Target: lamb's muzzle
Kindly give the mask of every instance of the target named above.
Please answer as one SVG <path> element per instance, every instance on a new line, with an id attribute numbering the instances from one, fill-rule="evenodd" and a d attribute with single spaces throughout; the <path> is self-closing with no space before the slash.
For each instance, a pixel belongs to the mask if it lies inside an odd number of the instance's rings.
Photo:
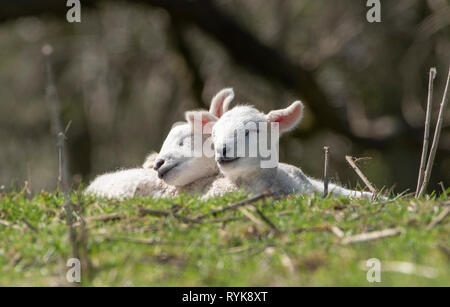
<path id="1" fill-rule="evenodd" d="M 283 193 L 300 193 L 323 192 L 323 182 L 307 177 L 298 167 L 278 162 L 278 136 L 295 128 L 302 119 L 304 105 L 300 101 L 296 101 L 286 108 L 272 111 L 267 114 L 262 113 L 252 106 L 237 106 L 225 113 L 218 119 L 211 118 L 206 114 L 196 115 L 203 120 L 203 124 L 213 124 L 212 133 L 217 163 L 221 172 L 230 180 L 250 193 L 257 194 L 270 190 Z M 261 143 L 265 138 L 258 139 L 256 144 L 252 144 L 250 136 L 246 129 L 247 123 L 257 123 L 263 126 L 275 126 L 275 138 L 271 138 L 271 162 L 275 163 L 264 164 L 265 158 L 259 149 L 256 156 L 250 155 L 230 155 L 231 148 L 249 148 L 256 145 L 258 149 L 264 148 Z M 360 198 L 372 197 L 371 193 L 348 190 L 333 184 L 329 184 L 329 191 L 334 194 Z M 244 136 L 244 144 L 240 144 L 240 136 Z"/>
<path id="2" fill-rule="evenodd" d="M 200 156 L 192 156 L 190 148 L 194 132 L 192 119 L 187 111 L 186 116 L 187 122 L 180 122 L 173 125 L 159 153 L 148 156 L 142 168 L 130 169 L 113 172 L 99 176 L 90 184 L 84 193 L 110 198 L 117 198 L 121 199 L 131 197 L 135 195 L 159 197 L 173 197 L 180 193 L 203 193 L 208 197 L 216 196 L 235 189 L 235 186 L 226 181 L 219 173 L 214 157 Z M 212 100 L 209 115 L 214 118 L 218 118 L 227 111 L 230 103 L 234 96 L 233 89 L 223 89 Z"/>
<path id="3" fill-rule="evenodd" d="M 158 178 L 163 179 L 165 175 L 171 171 L 172 170 L 180 164 L 177 163 L 174 163 L 170 164 L 166 164 L 161 167 L 157 169 L 158 174 Z"/>

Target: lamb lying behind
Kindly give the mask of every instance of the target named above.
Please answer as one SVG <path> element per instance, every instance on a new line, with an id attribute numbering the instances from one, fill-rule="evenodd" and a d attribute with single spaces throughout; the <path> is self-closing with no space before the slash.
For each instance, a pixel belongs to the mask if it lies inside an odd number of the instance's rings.
<path id="1" fill-rule="evenodd" d="M 283 193 L 307 193 L 318 192 L 323 193 L 323 182 L 307 177 L 298 167 L 278 162 L 278 148 L 279 136 L 272 123 L 278 124 L 280 133 L 286 132 L 292 129 L 300 122 L 303 112 L 303 105 L 300 101 L 296 101 L 286 109 L 272 111 L 266 115 L 251 106 L 237 106 L 223 115 L 220 119 L 208 113 L 197 114 L 196 118 L 203 118 L 202 124 L 214 124 L 212 134 L 216 159 L 222 173 L 239 187 L 243 187 L 247 192 L 258 194 L 270 190 Z M 342 195 L 359 198 L 370 198 L 373 194 L 366 192 L 353 191 L 333 184 L 329 184 L 329 191 L 336 195 Z M 271 156 L 263 157 L 261 149 L 264 147 L 271 134 Z M 269 159 L 275 159 L 275 163 L 269 167 L 261 167 Z M 244 154 L 238 154 L 239 148 L 245 148 Z M 250 156 L 251 148 L 255 149 L 254 154 Z"/>
<path id="2" fill-rule="evenodd" d="M 200 194 L 205 198 L 221 195 L 230 191 L 237 190 L 236 186 L 219 174 L 219 171 L 213 156 L 209 157 L 202 155 L 196 156 L 192 155 L 192 143 L 196 134 L 203 137 L 202 141 L 208 138 L 210 134 L 199 134 L 201 131 L 195 131 L 190 112 L 186 112 L 186 118 L 189 122 L 178 123 L 173 126 L 162 146 L 159 156 L 155 153 L 148 156 L 142 168 L 127 169 L 102 175 L 98 177 L 90 184 L 84 193 L 109 198 L 122 199 L 137 196 L 173 197 L 181 193 Z M 233 89 L 223 89 L 212 100 L 210 111 L 213 116 L 219 117 L 228 110 L 229 105 L 234 97 Z"/>
<path id="3" fill-rule="evenodd" d="M 157 178 L 157 174 L 153 170 L 141 168 L 136 168 L 132 169 L 127 169 L 101 175 L 95 178 L 95 179 L 83 193 L 102 197 L 122 199 L 134 196 L 135 195 L 140 195 L 140 185 L 151 187 L 152 193 L 155 197 L 159 197 L 172 194 L 175 187 L 167 185 Z M 151 161 L 156 159 L 157 154 L 155 153 L 149 155 L 145 163 L 149 163 Z"/>

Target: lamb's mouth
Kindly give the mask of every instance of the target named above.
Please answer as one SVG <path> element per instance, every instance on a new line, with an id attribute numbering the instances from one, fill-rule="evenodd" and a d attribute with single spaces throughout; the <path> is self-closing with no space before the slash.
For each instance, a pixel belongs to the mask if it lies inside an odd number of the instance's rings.
<path id="1" fill-rule="evenodd" d="M 158 177 L 159 179 L 163 179 L 163 178 L 166 174 L 177 166 L 178 166 L 178 163 L 174 163 L 174 164 L 166 166 L 161 167 L 158 171 Z"/>
<path id="2" fill-rule="evenodd" d="M 220 157 L 217 161 L 219 164 L 224 165 L 222 164 L 227 164 L 235 161 L 239 159 L 241 157 Z"/>

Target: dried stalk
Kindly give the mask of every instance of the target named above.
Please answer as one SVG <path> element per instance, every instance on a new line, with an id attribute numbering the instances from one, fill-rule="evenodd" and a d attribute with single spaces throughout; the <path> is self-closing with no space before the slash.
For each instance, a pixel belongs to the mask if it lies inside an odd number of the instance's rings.
<path id="1" fill-rule="evenodd" d="M 347 161 L 354 170 L 363 181 L 372 193 L 374 197 L 377 193 L 376 189 L 375 189 L 367 178 L 361 171 L 354 162 L 352 157 L 351 156 L 347 156 L 345 157 Z"/>
<path id="2" fill-rule="evenodd" d="M 35 233 L 38 233 L 38 231 L 29 221 L 24 218 L 21 219 L 27 227 Z"/>
<path id="3" fill-rule="evenodd" d="M 339 238 L 341 239 L 343 238 L 345 234 L 344 233 L 341 229 L 336 226 L 331 226 L 330 229 L 330 231 L 334 234 Z"/>
<path id="4" fill-rule="evenodd" d="M 432 221 L 427 227 L 426 230 L 431 230 L 433 228 L 442 221 L 443 221 L 450 212 L 450 207 L 446 207 L 441 214 L 440 214 L 434 219 Z"/>
<path id="5" fill-rule="evenodd" d="M 382 261 L 381 268 L 382 272 L 393 272 L 405 274 L 410 275 L 415 275 L 427 278 L 436 278 L 439 272 L 433 267 L 424 266 L 409 262 L 397 261 Z M 362 261 L 359 265 L 361 270 L 367 271 L 366 261 Z"/>
<path id="6" fill-rule="evenodd" d="M 240 206 L 239 211 L 241 211 L 244 215 L 245 217 L 253 222 L 259 226 L 261 226 L 261 228 L 264 224 L 262 221 L 257 218 L 247 210 L 245 208 L 241 207 Z"/>
<path id="7" fill-rule="evenodd" d="M 417 185 L 416 192 L 415 196 L 418 197 L 423 181 L 424 174 L 425 170 L 426 160 L 429 143 L 429 136 L 431 121 L 432 98 L 433 94 L 433 82 L 435 78 L 436 74 L 436 68 L 430 68 L 429 75 L 428 94 L 427 101 L 427 105 L 425 121 L 424 137 L 421 160 L 420 165 Z"/>
<path id="8" fill-rule="evenodd" d="M 172 241 L 164 241 L 151 239 L 137 238 L 117 237 L 104 237 L 103 239 L 110 241 L 118 241 L 132 243 L 150 245 L 157 245 L 178 246 L 196 245 L 198 244 L 190 242 Z"/>
<path id="9" fill-rule="evenodd" d="M 68 181 L 69 173 L 65 157 L 66 156 L 64 147 L 65 135 L 71 123 L 63 130 L 59 100 L 56 89 L 50 57 L 53 52 L 52 46 L 48 45 L 44 45 L 42 48 L 42 53 L 44 56 L 47 78 L 46 95 L 47 104 L 49 105 L 52 125 L 52 130 L 57 139 L 58 159 L 58 189 L 62 191 L 64 196 L 64 203 L 63 207 L 65 211 L 66 221 L 69 230 L 69 234 L 72 250 L 72 258 L 79 258 L 77 236 L 76 231 L 73 225 L 74 214 L 72 206 L 69 199 L 69 186 Z"/>
<path id="10" fill-rule="evenodd" d="M 324 186 L 323 197 L 326 197 L 328 194 L 328 174 L 329 156 L 329 148 L 328 146 L 324 146 Z"/>
<path id="11" fill-rule="evenodd" d="M 12 223 L 5 220 L 0 220 L 0 225 L 2 225 L 6 227 L 8 227 L 12 225 Z"/>
<path id="12" fill-rule="evenodd" d="M 254 207 L 256 212 L 265 224 L 266 223 L 275 233 L 279 234 L 283 232 L 275 226 L 272 221 L 271 222 L 269 218 L 267 218 L 256 206 L 252 206 Z"/>
<path id="13" fill-rule="evenodd" d="M 443 122 L 443 118 L 445 109 L 448 99 L 448 91 L 450 80 L 450 65 L 447 77 L 446 84 L 442 100 L 440 107 L 438 119 L 436 125 L 435 131 L 432 144 L 425 171 L 423 184 L 422 185 L 418 197 L 419 197 L 426 191 L 429 180 L 431 175 L 431 171 L 434 163 L 434 159 L 436 154 Z"/>
<path id="14" fill-rule="evenodd" d="M 107 214 L 89 217 L 85 219 L 86 223 L 94 222 L 104 222 L 120 220 L 125 219 L 127 216 L 123 214 L 115 213 L 109 213 L 111 214 Z"/>
<path id="15" fill-rule="evenodd" d="M 446 198 L 447 195 L 446 192 L 446 189 L 442 180 L 441 182 L 440 180 L 439 184 L 441 188 L 442 192 Z"/>
<path id="16" fill-rule="evenodd" d="M 139 213 L 142 215 L 150 215 L 160 217 L 167 217 L 172 216 L 184 222 L 193 223 L 197 223 L 201 222 L 198 219 L 186 217 L 175 213 L 173 212 L 159 210 L 143 208 L 139 208 Z"/>
<path id="17" fill-rule="evenodd" d="M 392 236 L 397 235 L 401 233 L 401 229 L 397 228 L 392 228 L 394 229 L 387 229 L 379 231 L 364 233 L 359 234 L 345 238 L 342 240 L 342 244 L 346 244 L 363 242 L 370 241 L 378 239 Z"/>
<path id="18" fill-rule="evenodd" d="M 266 192 L 251 198 L 234 204 L 230 204 L 216 210 L 213 210 L 205 214 L 199 216 L 194 219 L 199 220 L 211 215 L 215 216 L 220 213 L 230 210 L 234 210 L 246 205 L 251 204 L 257 201 L 271 196 L 275 194 L 274 192 Z"/>

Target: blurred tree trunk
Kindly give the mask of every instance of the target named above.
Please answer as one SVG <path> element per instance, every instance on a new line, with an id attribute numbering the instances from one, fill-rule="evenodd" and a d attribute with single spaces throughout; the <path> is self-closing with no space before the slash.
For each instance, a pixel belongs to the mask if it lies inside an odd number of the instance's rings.
<path id="1" fill-rule="evenodd" d="M 399 126 L 392 134 L 380 139 L 376 139 L 366 136 L 355 135 L 350 128 L 346 107 L 337 107 L 331 103 L 327 96 L 316 81 L 313 72 L 305 69 L 299 65 L 290 61 L 284 54 L 262 43 L 254 36 L 237 23 L 233 18 L 217 7 L 214 1 L 210 0 L 128 0 L 127 2 L 139 3 L 164 8 L 177 23 L 188 24 L 193 24 L 220 43 L 238 64 L 292 91 L 306 102 L 315 115 L 317 121 L 317 125 L 348 137 L 359 144 L 376 148 L 384 148 L 394 142 L 399 141 L 415 144 L 421 140 L 422 132 L 422 127 L 416 128 L 412 127 L 400 117 Z M 1 7 L 0 12 L 0 21 L 26 15 L 46 13 L 65 17 L 66 9 L 64 1 L 54 0 L 40 0 L 38 5 L 34 0 L 17 0 Z M 82 8 L 87 8 L 102 1 L 83 1 Z M 180 44 L 180 48 L 185 54 L 186 48 Z M 198 89 L 194 89 L 198 98 Z M 187 64 L 191 65 L 190 60 L 186 60 Z M 197 83 L 193 87 L 200 87 Z"/>
<path id="2" fill-rule="evenodd" d="M 186 68 L 188 69 L 192 77 L 192 84 L 191 82 L 192 93 L 199 108 L 205 109 L 209 109 L 209 107 L 203 100 L 202 94 L 204 89 L 204 81 L 199 70 L 194 56 L 188 43 L 185 38 L 185 35 L 183 29 L 187 26 L 172 16 L 170 24 L 169 33 L 171 37 L 172 42 L 175 48 L 178 52 L 183 58 L 185 63 Z"/>

